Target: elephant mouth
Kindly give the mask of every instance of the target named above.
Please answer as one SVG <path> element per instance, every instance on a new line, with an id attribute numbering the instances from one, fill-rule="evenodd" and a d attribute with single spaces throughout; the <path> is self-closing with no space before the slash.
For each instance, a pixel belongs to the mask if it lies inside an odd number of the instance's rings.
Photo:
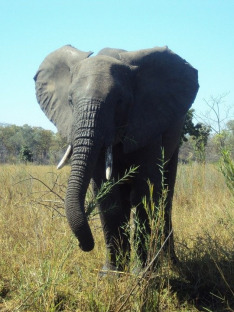
<path id="1" fill-rule="evenodd" d="M 105 156 L 105 167 L 106 179 L 109 180 L 110 180 L 112 173 L 113 162 L 112 145 L 111 145 L 106 149 Z M 64 167 L 68 161 L 71 157 L 73 152 L 72 145 L 69 145 L 66 151 L 60 161 L 57 167 L 58 170 Z"/>

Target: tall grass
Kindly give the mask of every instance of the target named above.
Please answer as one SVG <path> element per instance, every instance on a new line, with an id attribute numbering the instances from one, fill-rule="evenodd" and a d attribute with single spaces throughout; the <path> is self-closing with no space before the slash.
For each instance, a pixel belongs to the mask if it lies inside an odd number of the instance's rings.
<path id="1" fill-rule="evenodd" d="M 225 181 L 232 195 L 234 195 L 234 162 L 231 156 L 231 152 L 228 150 L 223 148 L 222 150 L 221 148 L 221 157 L 219 163 L 219 168 L 223 175 L 225 179 Z"/>
<path id="2" fill-rule="evenodd" d="M 110 274 L 103 278 L 98 277 L 105 257 L 105 249 L 101 226 L 97 214 L 93 214 L 89 221 L 97 244 L 92 252 L 84 253 L 79 249 L 77 241 L 71 233 L 65 217 L 63 203 L 69 171 L 68 166 L 58 173 L 53 166 L 0 166 L 0 173 L 0 295 L 0 311 L 159 311 L 234 311 L 234 286 L 233 246 L 234 229 L 233 196 L 226 185 L 224 176 L 214 165 L 191 164 L 179 166 L 173 208 L 173 224 L 177 255 L 180 261 L 177 267 L 173 267 L 163 252 L 159 254 L 161 258 L 156 270 L 142 276 L 129 273 L 114 275 Z M 159 232 L 149 242 L 151 246 L 151 261 L 165 240 Z M 158 218 L 155 227 L 162 227 L 163 218 Z M 154 206 L 148 206 L 152 212 Z M 159 247 L 152 252 L 155 246 Z M 131 266 L 135 265 L 133 260 Z"/>

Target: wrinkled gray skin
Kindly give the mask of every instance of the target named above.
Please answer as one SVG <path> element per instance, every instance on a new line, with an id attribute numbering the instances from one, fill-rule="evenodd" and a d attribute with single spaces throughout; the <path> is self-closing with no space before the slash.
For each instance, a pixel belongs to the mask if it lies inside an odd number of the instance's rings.
<path id="1" fill-rule="evenodd" d="M 146 232 L 150 232 L 147 216 L 142 204 L 143 195 L 149 200 L 149 191 L 147 180 L 154 184 L 154 199 L 157 204 L 161 188 L 161 182 L 162 178 L 158 164 L 162 158 L 162 148 L 164 148 L 166 166 L 165 170 L 166 180 L 169 191 L 165 216 L 165 236 L 171 231 L 171 207 L 176 174 L 178 154 L 178 144 L 185 115 L 195 99 L 199 87 L 197 70 L 166 47 L 149 49 L 132 52 L 116 49 L 104 49 L 96 56 L 89 57 L 92 53 L 82 52 L 70 46 L 65 46 L 48 55 L 41 65 L 35 77 L 37 99 L 43 111 L 72 146 L 71 174 L 69 179 L 65 204 L 67 218 L 73 232 L 78 239 L 82 250 L 89 251 L 94 248 L 94 240 L 85 214 L 84 203 L 86 193 L 90 180 L 95 193 L 100 187 L 102 182 L 106 180 L 105 173 L 105 151 L 111 145 L 113 149 L 113 167 L 112 176 L 116 181 L 131 166 L 139 166 L 138 173 L 124 184 L 115 186 L 111 193 L 99 204 L 100 215 L 102 223 L 107 250 L 106 267 L 111 268 L 123 269 L 123 258 L 129 259 L 129 233 L 124 232 L 124 225 L 129 222 L 131 206 L 136 206 L 136 214 L 140 224 L 144 226 Z M 146 262 L 147 254 L 144 247 L 144 234 L 140 235 L 140 243 L 138 242 L 138 254 L 143 266 Z M 173 239 L 171 235 L 169 246 L 171 256 L 175 258 Z"/>

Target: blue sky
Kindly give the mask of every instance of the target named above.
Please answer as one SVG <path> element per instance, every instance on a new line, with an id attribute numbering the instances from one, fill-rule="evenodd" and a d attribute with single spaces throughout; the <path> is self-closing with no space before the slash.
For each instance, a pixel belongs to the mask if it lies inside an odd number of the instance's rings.
<path id="1" fill-rule="evenodd" d="M 37 1 L 20 0 L 0 0 L 0 25 L 1 33 L 0 64 L 1 68 L 0 81 L 0 122 L 22 125 L 27 124 L 53 130 L 55 129 L 40 109 L 36 101 L 33 77 L 44 57 L 54 50 L 66 44 L 71 44 L 80 50 L 97 52 L 104 47 L 122 48 L 128 50 L 135 50 L 165 45 L 185 59 L 199 70 L 199 77 L 200 89 L 196 100 L 193 106 L 198 114 L 204 113 L 208 110 L 204 100 L 209 100 L 210 96 L 217 96 L 228 93 L 225 99 L 227 106 L 234 106 L 234 0 L 146 0 L 142 1 L 138 0 L 44 0 Z"/>

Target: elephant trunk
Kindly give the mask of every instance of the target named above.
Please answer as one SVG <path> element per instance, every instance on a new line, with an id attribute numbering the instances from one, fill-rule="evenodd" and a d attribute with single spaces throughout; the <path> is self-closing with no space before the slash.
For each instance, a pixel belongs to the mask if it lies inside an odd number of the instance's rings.
<path id="1" fill-rule="evenodd" d="M 87 189 L 97 160 L 101 149 L 104 145 L 102 132 L 97 125 L 101 123 L 97 119 L 100 104 L 90 104 L 82 114 L 76 114 L 76 125 L 74 125 L 75 129 L 73 129 L 73 152 L 71 166 L 71 172 L 68 184 L 65 205 L 67 218 L 70 226 L 73 232 L 79 241 L 80 248 L 84 251 L 89 251 L 93 249 L 94 245 L 94 240 L 85 213 L 84 205 Z"/>

